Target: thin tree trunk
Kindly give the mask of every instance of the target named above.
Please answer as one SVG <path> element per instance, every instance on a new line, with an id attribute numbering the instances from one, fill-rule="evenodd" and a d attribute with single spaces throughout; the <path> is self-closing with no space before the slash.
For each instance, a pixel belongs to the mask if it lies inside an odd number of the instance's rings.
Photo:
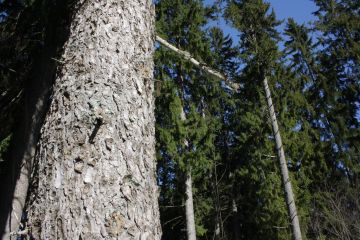
<path id="1" fill-rule="evenodd" d="M 187 237 L 188 240 L 196 240 L 195 218 L 194 213 L 193 198 L 192 187 L 192 183 L 191 170 L 190 166 L 188 172 L 187 170 L 185 186 L 186 186 L 186 199 L 185 203 L 186 215 Z"/>
<path id="2" fill-rule="evenodd" d="M 69 38 L 64 47 L 64 52 L 53 89 L 52 101 L 43 126 L 35 158 L 36 170 L 31 177 L 35 183 L 31 190 L 27 209 L 32 235 L 37 239 L 160 239 L 161 235 L 157 198 L 158 194 L 155 178 L 155 166 L 154 107 L 152 74 L 153 70 L 153 41 L 154 13 L 151 0 L 128 1 L 124 0 L 111 0 L 107 1 L 85 0 L 78 3 L 79 8 L 74 17 Z"/>
<path id="3" fill-rule="evenodd" d="M 185 207 L 186 226 L 187 238 L 189 240 L 196 240 L 195 218 L 193 202 L 192 183 L 191 170 L 191 166 L 188 166 L 188 168 L 186 172 L 185 187 L 185 196 L 186 194 Z M 181 118 L 183 121 L 186 120 L 186 116 L 183 108 L 182 106 Z M 188 145 L 189 145 L 187 139 L 184 143 L 187 149 Z M 181 76 L 181 80 L 182 82 L 182 78 Z"/>
<path id="4" fill-rule="evenodd" d="M 240 228 L 239 224 L 238 209 L 234 197 L 232 197 L 232 210 L 233 218 L 232 222 L 233 224 L 233 228 L 234 240 L 240 240 Z"/>
<path id="5" fill-rule="evenodd" d="M 292 190 L 292 186 L 290 180 L 286 161 L 281 137 L 273 104 L 270 91 L 268 84 L 266 76 L 263 81 L 267 102 L 271 120 L 273 130 L 276 143 L 276 147 L 278 152 L 278 156 L 280 164 L 280 169 L 283 183 L 286 197 L 286 201 L 291 222 L 293 237 L 294 240 L 301 240 L 302 238 L 300 226 L 295 203 L 294 195 Z"/>
<path id="6" fill-rule="evenodd" d="M 185 196 L 186 194 L 185 207 L 186 226 L 187 238 L 189 240 L 196 240 L 195 216 L 194 211 L 193 201 L 192 184 L 191 167 L 189 162 L 188 164 L 186 173 L 185 186 Z M 179 70 L 180 74 L 178 75 L 180 88 L 181 88 L 181 97 L 183 105 L 182 106 L 181 111 L 181 115 L 180 117 L 182 121 L 186 121 L 186 114 L 184 110 L 184 101 L 185 101 L 184 97 L 185 93 L 184 88 L 184 80 L 181 71 L 181 67 L 180 65 Z M 188 151 L 189 143 L 187 139 L 186 140 L 185 138 L 184 143 L 186 150 L 184 151 Z"/>
<path id="7" fill-rule="evenodd" d="M 217 171 L 217 165 L 215 161 L 214 168 L 214 173 L 215 179 L 214 183 L 215 199 L 215 205 L 216 217 L 215 224 L 214 239 L 218 240 L 223 238 L 222 217 L 221 211 L 220 200 L 219 191 L 218 184 L 219 186 Z"/>

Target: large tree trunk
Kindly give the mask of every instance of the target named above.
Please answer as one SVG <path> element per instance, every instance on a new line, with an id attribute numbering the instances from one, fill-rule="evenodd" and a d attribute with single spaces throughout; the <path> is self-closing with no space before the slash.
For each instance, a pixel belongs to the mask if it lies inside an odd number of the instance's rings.
<path id="1" fill-rule="evenodd" d="M 294 240 L 300 240 L 302 239 L 299 221 L 296 208 L 294 196 L 292 189 L 292 186 L 290 180 L 286 161 L 281 137 L 273 104 L 270 91 L 268 84 L 266 76 L 263 81 L 267 102 L 274 134 L 276 143 L 276 148 L 278 152 L 278 156 L 280 164 L 280 169 L 283 183 L 286 197 L 286 201 L 291 222 L 293 235 Z"/>
<path id="2" fill-rule="evenodd" d="M 30 192 L 28 207 L 28 220 L 33 236 L 37 239 L 160 239 L 161 234 L 157 201 L 158 193 L 155 180 L 154 111 L 152 72 L 153 68 L 152 54 L 153 50 L 154 13 L 151 0 L 128 1 L 124 0 L 112 0 L 106 1 L 86 0 L 80 2 L 71 27 L 70 36 L 64 47 L 64 52 L 53 89 L 52 102 L 41 131 L 41 136 L 35 158 L 36 170 L 33 174 L 34 185 Z"/>

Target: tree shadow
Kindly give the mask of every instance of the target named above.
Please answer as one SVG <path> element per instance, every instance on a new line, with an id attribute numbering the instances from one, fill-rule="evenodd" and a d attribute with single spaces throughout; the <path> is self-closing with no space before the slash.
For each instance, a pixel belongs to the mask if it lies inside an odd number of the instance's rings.
<path id="1" fill-rule="evenodd" d="M 34 170 L 34 158 L 42 124 L 51 102 L 52 87 L 56 75 L 57 67 L 60 63 L 54 60 L 61 56 L 64 43 L 68 39 L 71 21 L 75 11 L 74 6 L 75 1 L 69 0 L 37 0 L 30 6 L 26 7 L 22 10 L 27 12 L 20 17 L 26 18 L 33 14 L 31 19 L 36 21 L 26 21 L 26 19 L 21 19 L 20 23 L 30 27 L 31 24 L 39 24 L 39 28 L 40 34 L 43 34 L 43 40 L 34 52 L 28 53 L 33 59 L 29 76 L 24 79 L 24 94 L 18 117 L 7 160 L 3 165 L 0 178 L 0 189 L 1 193 L 0 202 L 0 236 L 5 239 L 7 228 L 11 222 L 16 221 L 16 229 L 10 229 L 10 231 L 17 231 L 22 217 L 12 214 L 14 207 L 22 209 L 18 212 L 22 213 L 27 195 L 31 174 Z M 19 38 L 26 37 L 19 35 Z"/>

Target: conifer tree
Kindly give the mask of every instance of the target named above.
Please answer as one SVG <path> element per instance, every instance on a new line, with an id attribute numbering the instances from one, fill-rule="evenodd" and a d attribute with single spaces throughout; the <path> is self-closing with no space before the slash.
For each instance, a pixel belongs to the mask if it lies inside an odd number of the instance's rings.
<path id="1" fill-rule="evenodd" d="M 359 53 L 357 44 L 359 37 L 356 28 L 359 19 L 357 14 L 359 7 L 358 1 L 348 1 L 315 1 L 319 9 L 314 13 L 319 19 L 314 23 L 318 38 L 316 44 L 312 44 L 308 35 L 309 31 L 302 25 L 298 25 L 293 21 L 289 21 L 286 32 L 290 39 L 286 44 L 293 57 L 291 61 L 299 76 L 305 83 L 303 93 L 311 103 L 312 107 L 307 108 L 306 115 L 311 127 L 311 135 L 314 148 L 313 154 L 317 159 L 313 164 L 312 170 L 306 173 L 312 179 L 308 190 L 312 192 L 313 200 L 309 237 L 345 238 L 356 235 L 356 230 L 340 216 L 348 215 L 347 219 L 352 218 L 347 213 L 358 214 L 358 205 L 353 201 L 352 192 L 358 190 L 358 162 L 355 156 L 359 151 L 357 137 L 359 133 L 359 122 L 356 116 L 358 109 L 359 89 L 356 81 L 359 77 L 358 57 Z M 340 191 L 348 203 L 343 205 L 339 203 L 337 210 L 330 210 L 333 199 L 342 202 L 338 197 Z M 351 233 L 340 229 L 346 225 Z"/>
<path id="2" fill-rule="evenodd" d="M 242 77 L 244 83 L 242 91 L 248 94 L 247 100 L 253 100 L 248 104 L 256 105 L 260 108 L 267 105 L 270 116 L 270 120 L 272 127 L 280 164 L 282 181 L 286 196 L 286 201 L 294 239 L 302 239 L 300 228 L 292 187 L 290 181 L 282 143 L 272 100 L 268 83 L 268 78 L 272 78 L 276 69 L 277 62 L 280 56 L 276 46 L 279 36 L 274 28 L 280 23 L 276 20 L 274 12 L 269 12 L 269 4 L 257 0 L 249 1 L 229 1 L 226 12 L 226 16 L 240 32 L 242 56 L 245 63 L 244 73 Z M 254 111 L 254 107 L 252 112 L 247 113 L 248 116 L 256 117 L 261 125 L 262 120 L 259 115 Z M 266 125 L 263 127 L 265 131 L 262 135 L 263 139 L 269 137 L 269 133 L 266 133 Z M 268 201 L 267 197 L 264 193 L 261 197 L 263 201 Z M 255 163 L 259 168 L 260 171 L 264 171 L 259 162 Z M 262 83 L 266 92 L 264 93 L 259 89 Z M 265 156 L 270 154 L 260 153 L 260 157 Z M 265 94 L 265 99 L 259 94 Z M 257 151 L 265 147 L 261 146 Z M 271 212 L 270 216 L 275 214 Z M 253 92 L 257 92 L 256 96 Z"/>
<path id="3" fill-rule="evenodd" d="M 170 96 L 167 91 L 175 91 L 174 94 L 180 96 L 188 96 L 181 102 L 186 106 L 181 108 L 186 115 L 186 122 L 190 122 L 189 117 L 193 116 L 193 119 L 206 124 L 206 131 L 203 135 L 202 140 L 195 145 L 199 158 L 191 164 L 192 170 L 195 174 L 195 181 L 193 186 L 196 190 L 195 205 L 196 223 L 198 238 L 203 235 L 216 237 L 225 236 L 225 231 L 223 225 L 226 218 L 221 216 L 227 203 L 220 200 L 227 191 L 219 181 L 225 182 L 223 178 L 217 175 L 217 167 L 223 168 L 220 173 L 224 174 L 226 170 L 225 164 L 221 162 L 221 155 L 218 151 L 226 151 L 222 145 L 222 133 L 222 125 L 229 114 L 230 89 L 222 79 L 214 78 L 206 72 L 187 62 L 175 55 L 159 49 L 158 54 L 157 71 L 158 76 L 163 79 L 172 79 L 173 83 L 162 82 L 163 87 L 158 102 L 160 125 L 163 120 L 166 122 L 167 117 L 163 118 L 164 111 L 171 112 L 168 117 L 180 114 L 167 104 L 173 100 L 168 99 L 163 101 L 164 97 Z M 187 45 L 188 40 L 194 32 L 187 33 L 177 38 L 185 40 L 183 44 L 176 44 L 176 39 L 169 34 L 167 39 L 182 50 L 188 50 L 192 56 L 198 59 L 228 75 L 235 69 L 234 58 L 237 51 L 231 46 L 232 42 L 229 36 L 225 37 L 219 28 L 210 28 L 208 37 L 202 29 L 196 30 L 203 36 L 198 45 Z M 186 12 L 190 10 L 200 16 L 194 17 L 195 21 L 188 22 L 188 18 L 182 19 L 181 27 L 188 27 L 195 30 L 195 26 L 205 26 L 207 16 L 211 16 L 212 8 L 197 8 L 193 5 L 201 2 L 194 1 L 189 5 L 175 5 Z M 170 145 L 164 141 L 165 131 L 165 125 L 158 127 L 158 135 L 160 152 L 159 173 L 166 178 L 164 173 L 165 161 L 169 161 L 171 165 L 181 163 L 178 159 L 176 150 L 169 159 L 164 158 L 170 151 L 165 149 Z M 177 25 L 176 19 L 180 19 L 180 10 L 174 15 L 170 15 L 175 19 L 162 24 L 163 19 L 158 20 L 158 26 L 163 24 L 163 27 L 159 27 L 157 31 L 171 32 Z M 168 8 L 175 6 L 164 1 L 160 1 L 158 7 L 158 16 L 164 14 Z M 184 130 L 188 137 L 197 132 L 188 123 Z M 176 65 L 183 67 L 184 77 L 178 76 L 179 67 L 175 68 L 171 61 L 177 61 Z M 167 187 L 161 183 L 163 195 L 168 195 L 164 192 Z M 190 111 L 186 105 L 195 107 L 196 111 Z M 187 138 L 187 144 L 195 143 L 191 138 Z M 170 90 L 170 84 L 179 90 Z M 170 73 L 165 70 L 170 68 L 175 69 Z M 176 142 L 184 140 L 177 138 L 172 140 Z M 184 172 L 183 167 L 179 166 L 180 172 Z M 181 174 L 174 177 L 181 180 Z M 166 209 L 163 215 L 172 210 Z M 166 133 L 171 132 L 168 125 Z M 197 165 L 202 162 L 204 157 L 204 165 Z M 186 89 L 183 95 L 181 89 Z M 196 20 L 202 19 L 200 24 Z M 170 231 L 164 230 L 165 234 Z M 174 132 L 170 133 L 174 136 Z"/>
<path id="4" fill-rule="evenodd" d="M 204 89 L 208 85 L 206 77 L 199 69 L 194 68 L 192 64 L 165 50 L 160 50 L 158 53 L 156 73 L 161 82 L 161 94 L 157 103 L 161 114 L 166 110 L 173 120 L 167 123 L 167 120 L 159 115 L 157 128 L 158 144 L 158 155 L 160 159 L 159 167 L 160 175 L 166 169 L 174 172 L 163 173 L 173 175 L 171 181 L 182 182 L 183 186 L 178 186 L 179 190 L 183 189 L 186 193 L 194 192 L 193 184 L 197 181 L 196 176 L 201 176 L 211 169 L 211 162 L 208 156 L 211 142 L 206 121 L 200 112 L 203 103 Z M 179 49 L 189 51 L 195 57 L 205 62 L 209 57 L 209 44 L 204 32 L 201 28 L 206 24 L 207 9 L 203 6 L 201 1 L 175 1 L 159 1 L 156 6 L 157 14 L 157 30 L 160 35 Z M 187 213 L 186 222 L 196 222 L 196 229 L 199 236 L 206 233 L 199 218 L 192 220 L 190 215 L 199 216 L 202 211 L 197 206 L 208 208 L 206 201 L 201 204 L 195 204 L 201 201 L 200 195 L 190 204 L 191 197 L 185 195 L 183 199 L 185 203 L 185 209 Z M 192 224 L 187 224 L 188 239 L 195 239 Z M 172 191 L 173 186 L 166 186 L 161 183 L 162 191 Z M 188 208 L 195 205 L 195 213 Z M 163 167 L 167 165 L 173 165 L 173 169 Z M 164 228 L 164 235 L 171 234 Z M 160 207 L 163 200 L 167 200 L 160 197 Z M 163 96 L 169 100 L 163 101 Z"/>
<path id="5" fill-rule="evenodd" d="M 206 110 L 208 115 L 213 118 L 214 126 L 211 128 L 215 138 L 214 146 L 212 152 L 214 164 L 212 171 L 212 179 L 209 180 L 213 182 L 212 195 L 214 203 L 215 225 L 215 231 L 212 235 L 217 239 L 231 239 L 234 235 L 238 234 L 237 217 L 237 213 L 234 209 L 234 199 L 237 193 L 233 191 L 234 180 L 233 177 L 233 171 L 231 159 L 231 127 L 230 120 L 235 111 L 234 95 L 237 88 L 228 89 L 227 82 L 222 84 L 214 84 L 208 89 L 205 100 L 207 104 Z M 209 30 L 209 34 L 212 53 L 212 65 L 231 79 L 235 76 L 238 67 L 237 60 L 238 51 L 233 45 L 232 39 L 229 36 L 225 36 L 220 28 L 214 27 Z M 232 87 L 237 84 L 230 83 Z M 231 218 L 226 217 L 231 215 Z"/>
<path id="6" fill-rule="evenodd" d="M 360 233 L 359 175 L 360 71 L 359 0 L 313 0 L 317 7 L 315 22 L 299 25 L 292 19 L 288 19 L 284 33 L 286 37 L 284 52 L 279 51 L 280 35 L 276 30 L 280 23 L 265 0 L 156 0 L 157 28 L 155 64 L 156 130 L 157 178 L 160 189 L 159 201 L 164 239 L 214 239 L 218 240 L 263 239 L 300 239 L 292 234 L 287 205 L 283 192 L 284 180 L 290 178 L 301 222 L 302 237 L 309 239 L 357 239 Z M 32 233 L 37 238 L 128 238 L 160 238 L 156 209 L 154 177 L 151 173 L 153 154 L 146 134 L 152 132 L 152 113 L 146 114 L 146 106 L 151 106 L 151 57 L 152 39 L 151 1 L 110 1 L 0 0 L 0 181 L 2 192 L 0 210 L 0 235 Z M 232 37 L 224 35 L 222 29 L 213 23 L 221 13 L 238 32 L 241 40 L 233 46 Z M 282 160 L 281 166 L 289 169 L 289 176 L 282 179 L 275 155 L 277 150 Z M 118 130 L 124 135 L 121 142 L 112 143 L 113 133 Z M 107 203 L 115 205 L 126 202 L 109 215 L 102 207 L 113 210 Z M 82 217 L 97 208 L 101 210 L 100 217 Z M 116 166 L 115 155 L 127 158 L 126 164 Z M 119 14 L 135 16 L 117 21 Z M 286 150 L 286 162 L 280 146 L 280 139 Z M 180 50 L 166 46 L 161 37 Z M 132 160 L 143 155 L 148 156 L 145 161 Z M 122 180 L 116 179 L 115 171 L 121 171 Z M 149 123 L 138 132 L 140 122 Z M 94 62 L 90 59 L 94 51 L 98 54 Z M 35 181 L 28 183 L 30 170 Z M 137 61 L 146 52 L 145 61 Z M 134 32 L 139 38 L 129 40 Z M 93 187 L 101 177 L 100 187 Z M 21 170 L 20 180 L 13 181 Z M 25 201 L 29 183 L 29 199 Z M 27 211 L 21 216 L 24 203 Z M 135 135 L 143 140 L 133 141 Z M 126 76 L 118 72 L 132 72 Z M 132 108 L 141 101 L 141 107 Z M 128 147 L 120 148 L 123 141 Z M 281 130 L 281 140 L 276 134 Z M 147 181 L 137 181 L 145 176 Z M 124 34 L 127 26 L 132 29 Z M 118 150 L 121 154 L 109 154 Z M 120 25 L 130 19 L 129 24 Z"/>
<path id="7" fill-rule="evenodd" d="M 314 13 L 318 18 L 315 24 L 316 29 L 322 33 L 319 39 L 321 46 L 318 58 L 320 63 L 319 75 L 317 86 L 318 121 L 324 126 L 323 137 L 326 144 L 328 153 L 327 158 L 332 160 L 332 168 L 346 176 L 352 186 L 358 186 L 359 182 L 359 160 L 358 156 L 360 151 L 359 146 L 359 121 L 358 117 L 360 94 L 359 80 L 360 76 L 359 64 L 360 56 L 360 49 L 359 45 L 360 35 L 358 30 L 360 18 L 359 13 L 360 5 L 358 1 L 350 0 L 333 0 L 329 1 L 315 0 L 318 10 Z"/>

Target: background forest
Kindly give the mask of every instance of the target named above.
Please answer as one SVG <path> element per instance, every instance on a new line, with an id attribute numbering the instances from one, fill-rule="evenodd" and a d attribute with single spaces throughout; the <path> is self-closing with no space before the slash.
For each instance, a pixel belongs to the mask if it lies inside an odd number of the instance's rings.
<path id="1" fill-rule="evenodd" d="M 187 239 L 187 216 L 185 208 L 189 202 L 188 186 L 191 190 L 197 239 L 255 239 L 291 239 L 292 232 L 284 193 L 274 136 L 262 81 L 265 75 L 269 84 L 281 134 L 301 228 L 303 239 L 360 239 L 360 58 L 360 2 L 356 0 L 313 0 L 317 8 L 314 14 L 316 20 L 308 24 L 299 24 L 291 18 L 286 20 L 284 31 L 279 33 L 277 26 L 281 24 L 269 3 L 264 0 L 217 0 L 208 5 L 200 0 L 156 0 L 156 34 L 177 48 L 189 52 L 194 58 L 225 75 L 227 79 L 218 79 L 162 45 L 156 43 L 154 80 L 156 101 L 156 125 L 157 179 L 160 193 L 159 202 L 163 239 L 173 240 Z M 54 15 L 49 9 L 57 1 L 43 0 L 24 1 L 6 0 L 0 4 L 0 173 L 4 177 L 13 132 L 22 116 L 21 107 L 24 103 L 23 90 L 27 83 L 34 57 L 40 52 L 46 39 L 44 31 Z M 238 41 L 225 34 L 222 28 L 211 23 L 222 19 L 237 31 Z M 57 41 L 62 41 L 62 36 L 57 36 Z"/>

